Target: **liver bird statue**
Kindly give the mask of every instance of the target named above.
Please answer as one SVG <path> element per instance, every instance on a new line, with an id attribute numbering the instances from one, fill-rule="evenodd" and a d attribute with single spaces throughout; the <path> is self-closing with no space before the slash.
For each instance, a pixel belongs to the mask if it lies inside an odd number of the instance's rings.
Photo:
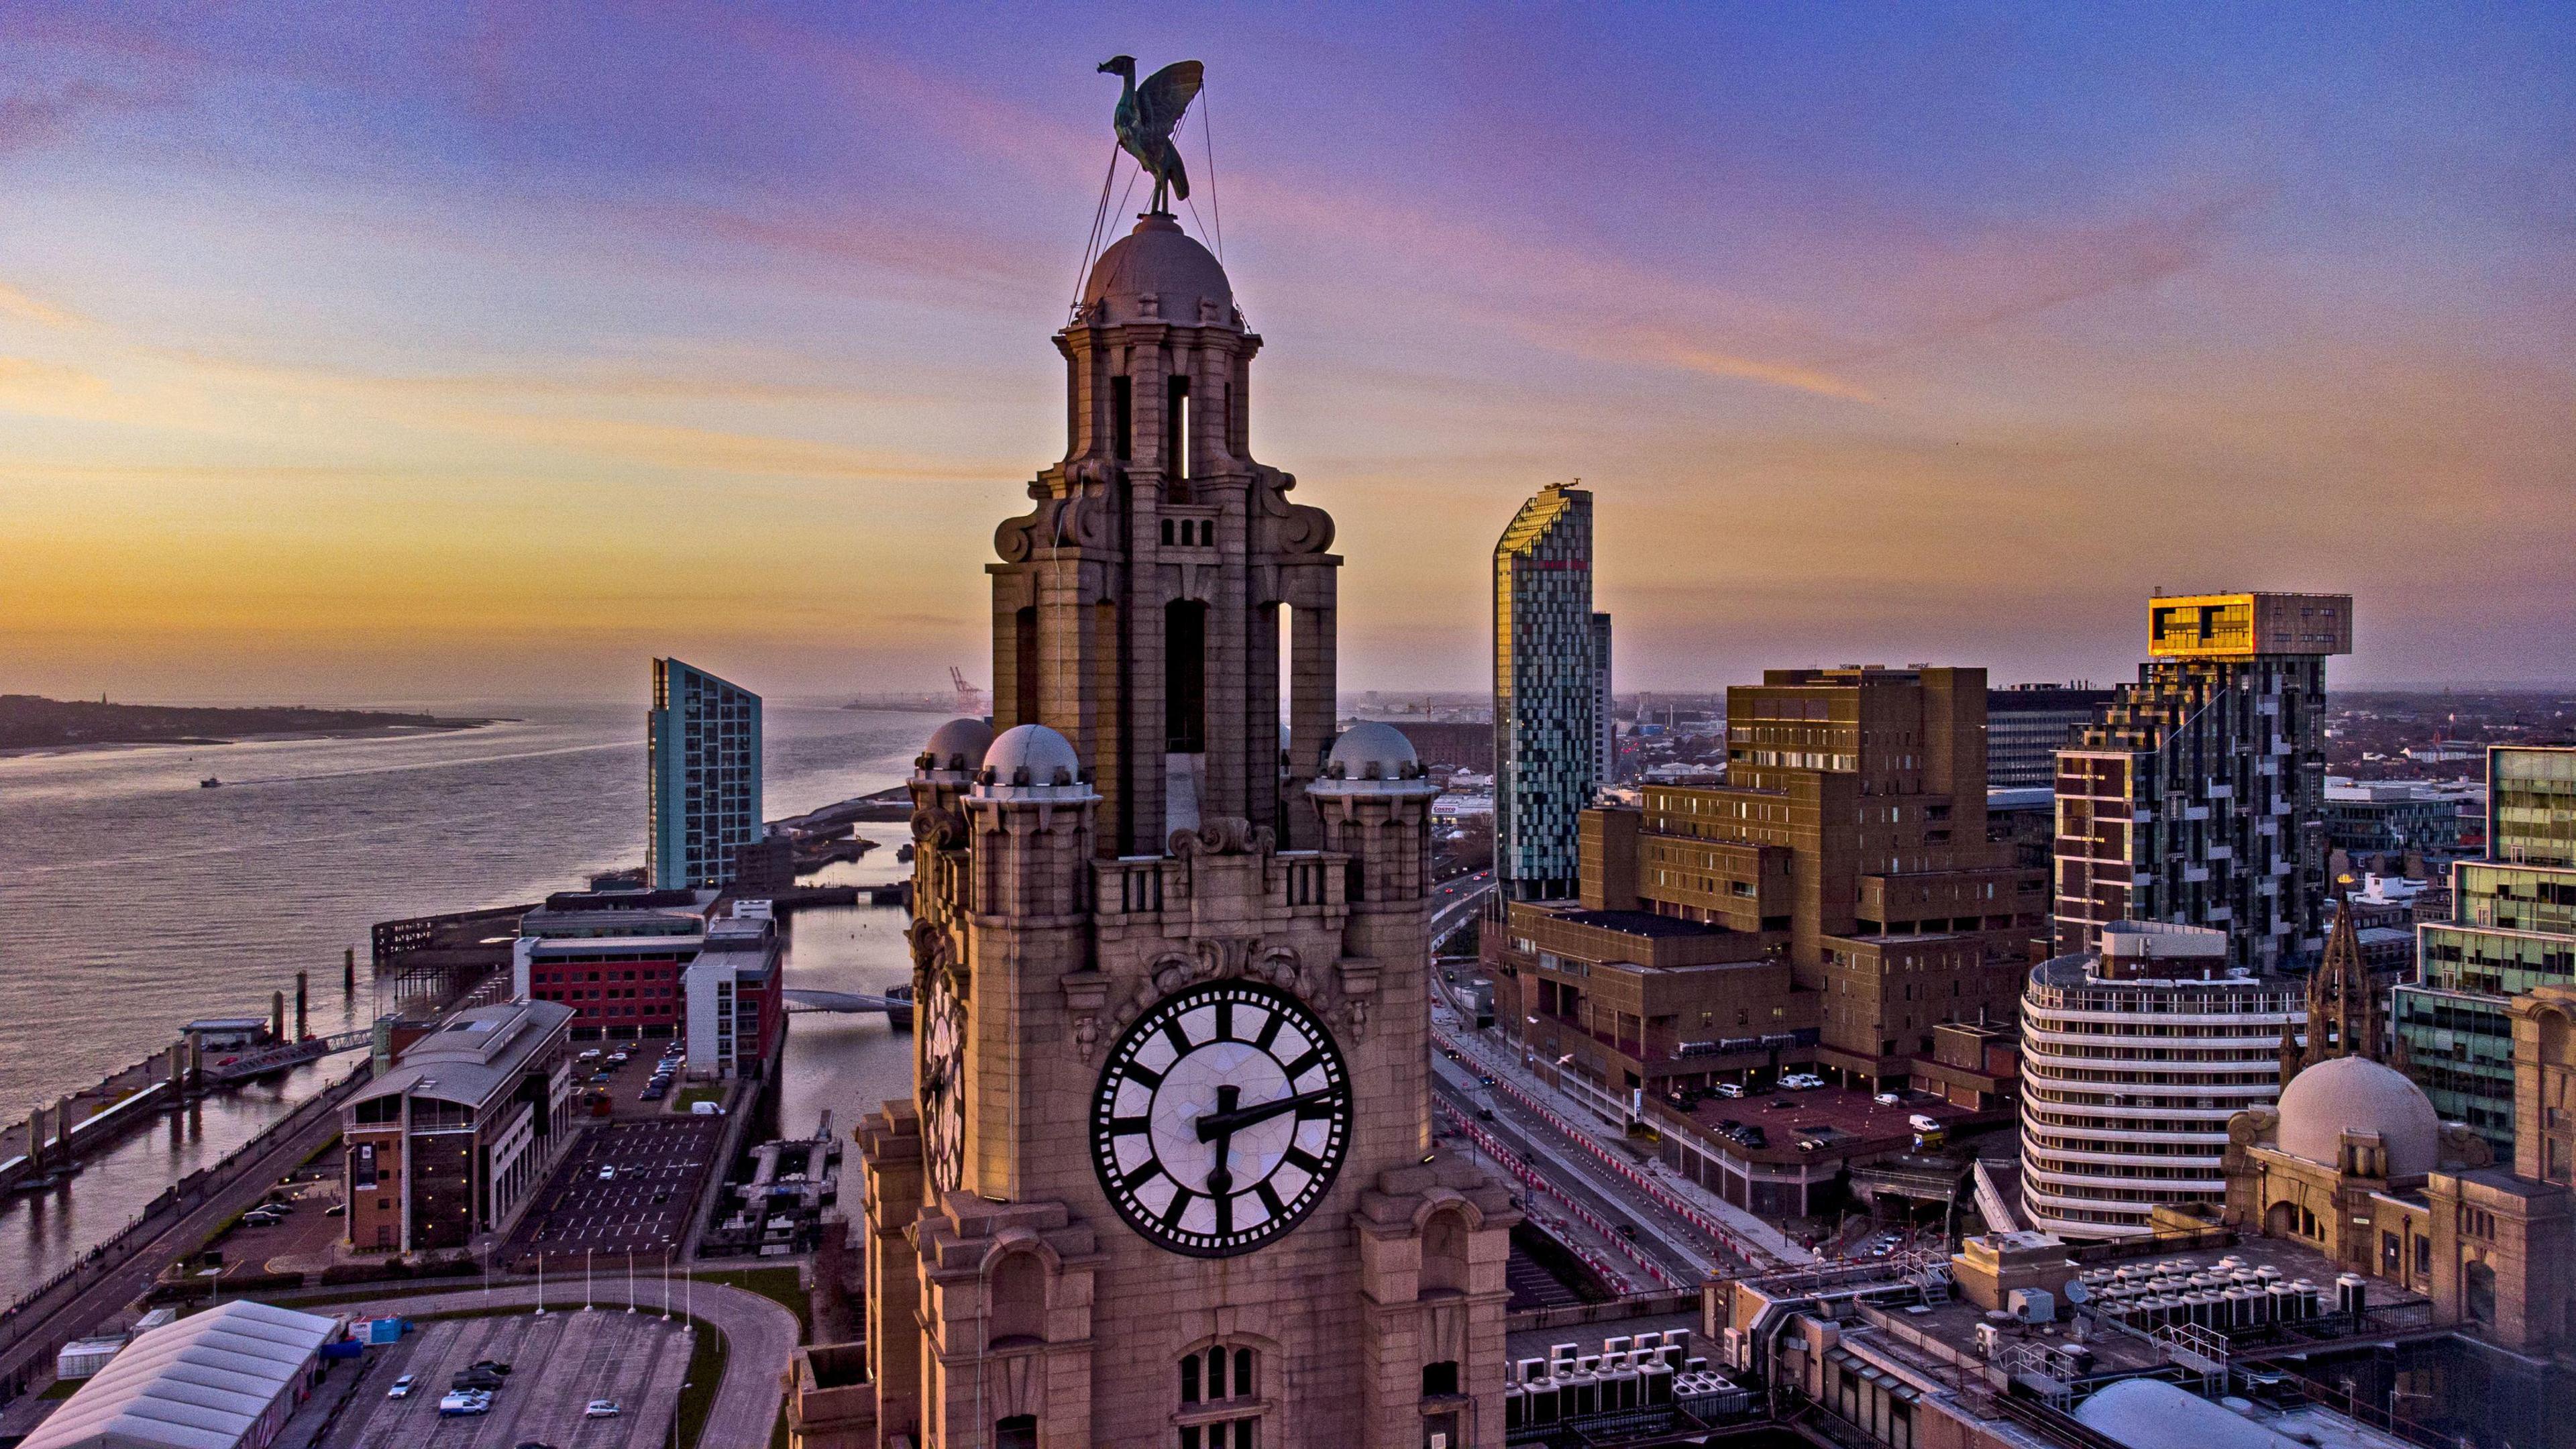
<path id="1" fill-rule="evenodd" d="M 1118 55 L 1098 66 L 1099 72 L 1121 75 L 1125 84 L 1114 114 L 1114 129 L 1120 145 L 1154 177 L 1155 185 L 1149 211 L 1159 214 L 1167 213 L 1170 198 L 1188 199 L 1190 191 L 1180 152 L 1171 142 L 1171 134 L 1203 84 L 1203 65 L 1194 59 L 1165 66 L 1140 84 L 1136 80 L 1136 64 L 1132 56 Z"/>

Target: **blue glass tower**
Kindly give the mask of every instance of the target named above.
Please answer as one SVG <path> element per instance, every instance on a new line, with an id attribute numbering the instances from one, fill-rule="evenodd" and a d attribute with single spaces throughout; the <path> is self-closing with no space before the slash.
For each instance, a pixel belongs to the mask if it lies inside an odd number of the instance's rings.
<path id="1" fill-rule="evenodd" d="M 733 880 L 736 850 L 762 840 L 761 698 L 745 689 L 675 659 L 659 658 L 652 661 L 652 707 L 648 716 L 648 848 L 652 883 L 657 887 L 723 887 Z"/>
<path id="2" fill-rule="evenodd" d="M 1495 855 L 1498 881 L 1507 900 L 1548 900 L 1574 897 L 1579 887 L 1578 838 L 1580 813 L 1591 804 L 1600 775 L 1600 707 L 1607 661 L 1595 658 L 1607 643 L 1607 617 L 1592 612 L 1592 494 L 1569 485 L 1550 484 L 1522 506 L 1496 545 L 1494 588 Z"/>

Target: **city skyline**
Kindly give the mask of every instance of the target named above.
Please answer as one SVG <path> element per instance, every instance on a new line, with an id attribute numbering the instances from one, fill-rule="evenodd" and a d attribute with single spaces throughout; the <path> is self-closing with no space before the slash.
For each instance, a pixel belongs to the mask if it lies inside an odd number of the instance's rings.
<path id="1" fill-rule="evenodd" d="M 1345 686 L 1476 690 L 1487 540 L 1532 489 L 1578 476 L 1600 495 L 1601 607 L 1621 617 L 1621 689 L 1720 689 L 1783 661 L 1978 664 L 1996 680 L 2128 677 L 2137 593 L 2248 588 L 2353 592 L 2362 641 L 2339 685 L 2571 680 L 2569 413 L 2568 24 L 2539 14 L 2400 18 L 2394 10 L 2098 17 L 1639 17 L 1617 29 L 1549 15 L 1307 13 L 1225 25 L 1167 11 L 1053 15 L 1038 47 L 1011 21 L 885 29 L 725 11 L 620 19 L 500 10 L 469 26 L 270 7 L 254 14 L 12 12 L 13 84 L 0 97 L 0 176 L 24 202 L 0 227 L 0 520 L 18 548 L 0 588 L 0 690 L 131 698 L 635 697 L 642 658 L 678 651 L 782 698 L 925 687 L 979 652 L 985 524 L 1062 445 L 1040 336 L 1062 322 L 1104 153 L 1100 58 L 1206 59 L 1212 87 L 1181 139 L 1216 206 L 1276 369 L 1252 446 L 1346 519 Z M 1979 567 L 1926 578 L 1945 553 Z"/>

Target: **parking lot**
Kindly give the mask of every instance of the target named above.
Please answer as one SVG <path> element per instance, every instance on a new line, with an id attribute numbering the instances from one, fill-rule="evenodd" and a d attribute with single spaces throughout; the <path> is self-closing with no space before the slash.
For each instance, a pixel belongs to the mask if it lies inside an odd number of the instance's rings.
<path id="1" fill-rule="evenodd" d="M 537 1317 L 530 1313 L 428 1322 L 398 1345 L 374 1351 L 348 1409 L 323 1443 L 336 1449 L 501 1449 L 533 1441 L 561 1449 L 644 1449 L 661 1444 L 672 1418 L 690 1354 L 691 1335 L 679 1322 L 664 1323 L 656 1311 L 581 1310 L 577 1307 Z M 494 1395 L 488 1414 L 442 1418 L 437 1407 L 452 1377 L 482 1358 L 508 1363 L 514 1369 Z M 621 1409 L 616 1418 L 585 1418 L 585 1406 L 593 1399 L 613 1399 Z M 389 1387 L 403 1373 L 415 1376 L 416 1386 L 406 1399 L 387 1398 Z"/>
<path id="2" fill-rule="evenodd" d="M 656 1120 L 617 1122 L 593 1129 L 560 1167 L 513 1234 L 503 1258 L 523 1271 L 534 1269 L 542 1252 L 549 1275 L 565 1270 L 589 1251 L 599 1271 L 608 1271 L 612 1257 L 621 1272 L 626 1253 L 658 1263 L 664 1253 L 677 1253 L 686 1235 L 689 1214 L 718 1150 L 725 1119 L 706 1117 L 667 1117 Z M 603 1168 L 614 1168 L 613 1176 L 603 1180 Z"/>

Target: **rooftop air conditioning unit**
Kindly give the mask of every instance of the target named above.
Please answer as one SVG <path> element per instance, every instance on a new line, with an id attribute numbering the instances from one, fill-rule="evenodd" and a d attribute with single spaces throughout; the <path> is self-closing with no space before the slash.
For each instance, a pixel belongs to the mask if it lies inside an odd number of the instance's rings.
<path id="1" fill-rule="evenodd" d="M 2047 1290 L 2031 1289 L 2011 1290 L 2007 1300 L 2007 1307 L 2013 1317 L 2025 1323 L 2036 1324 L 2054 1323 L 2056 1313 L 2055 1296 Z"/>

